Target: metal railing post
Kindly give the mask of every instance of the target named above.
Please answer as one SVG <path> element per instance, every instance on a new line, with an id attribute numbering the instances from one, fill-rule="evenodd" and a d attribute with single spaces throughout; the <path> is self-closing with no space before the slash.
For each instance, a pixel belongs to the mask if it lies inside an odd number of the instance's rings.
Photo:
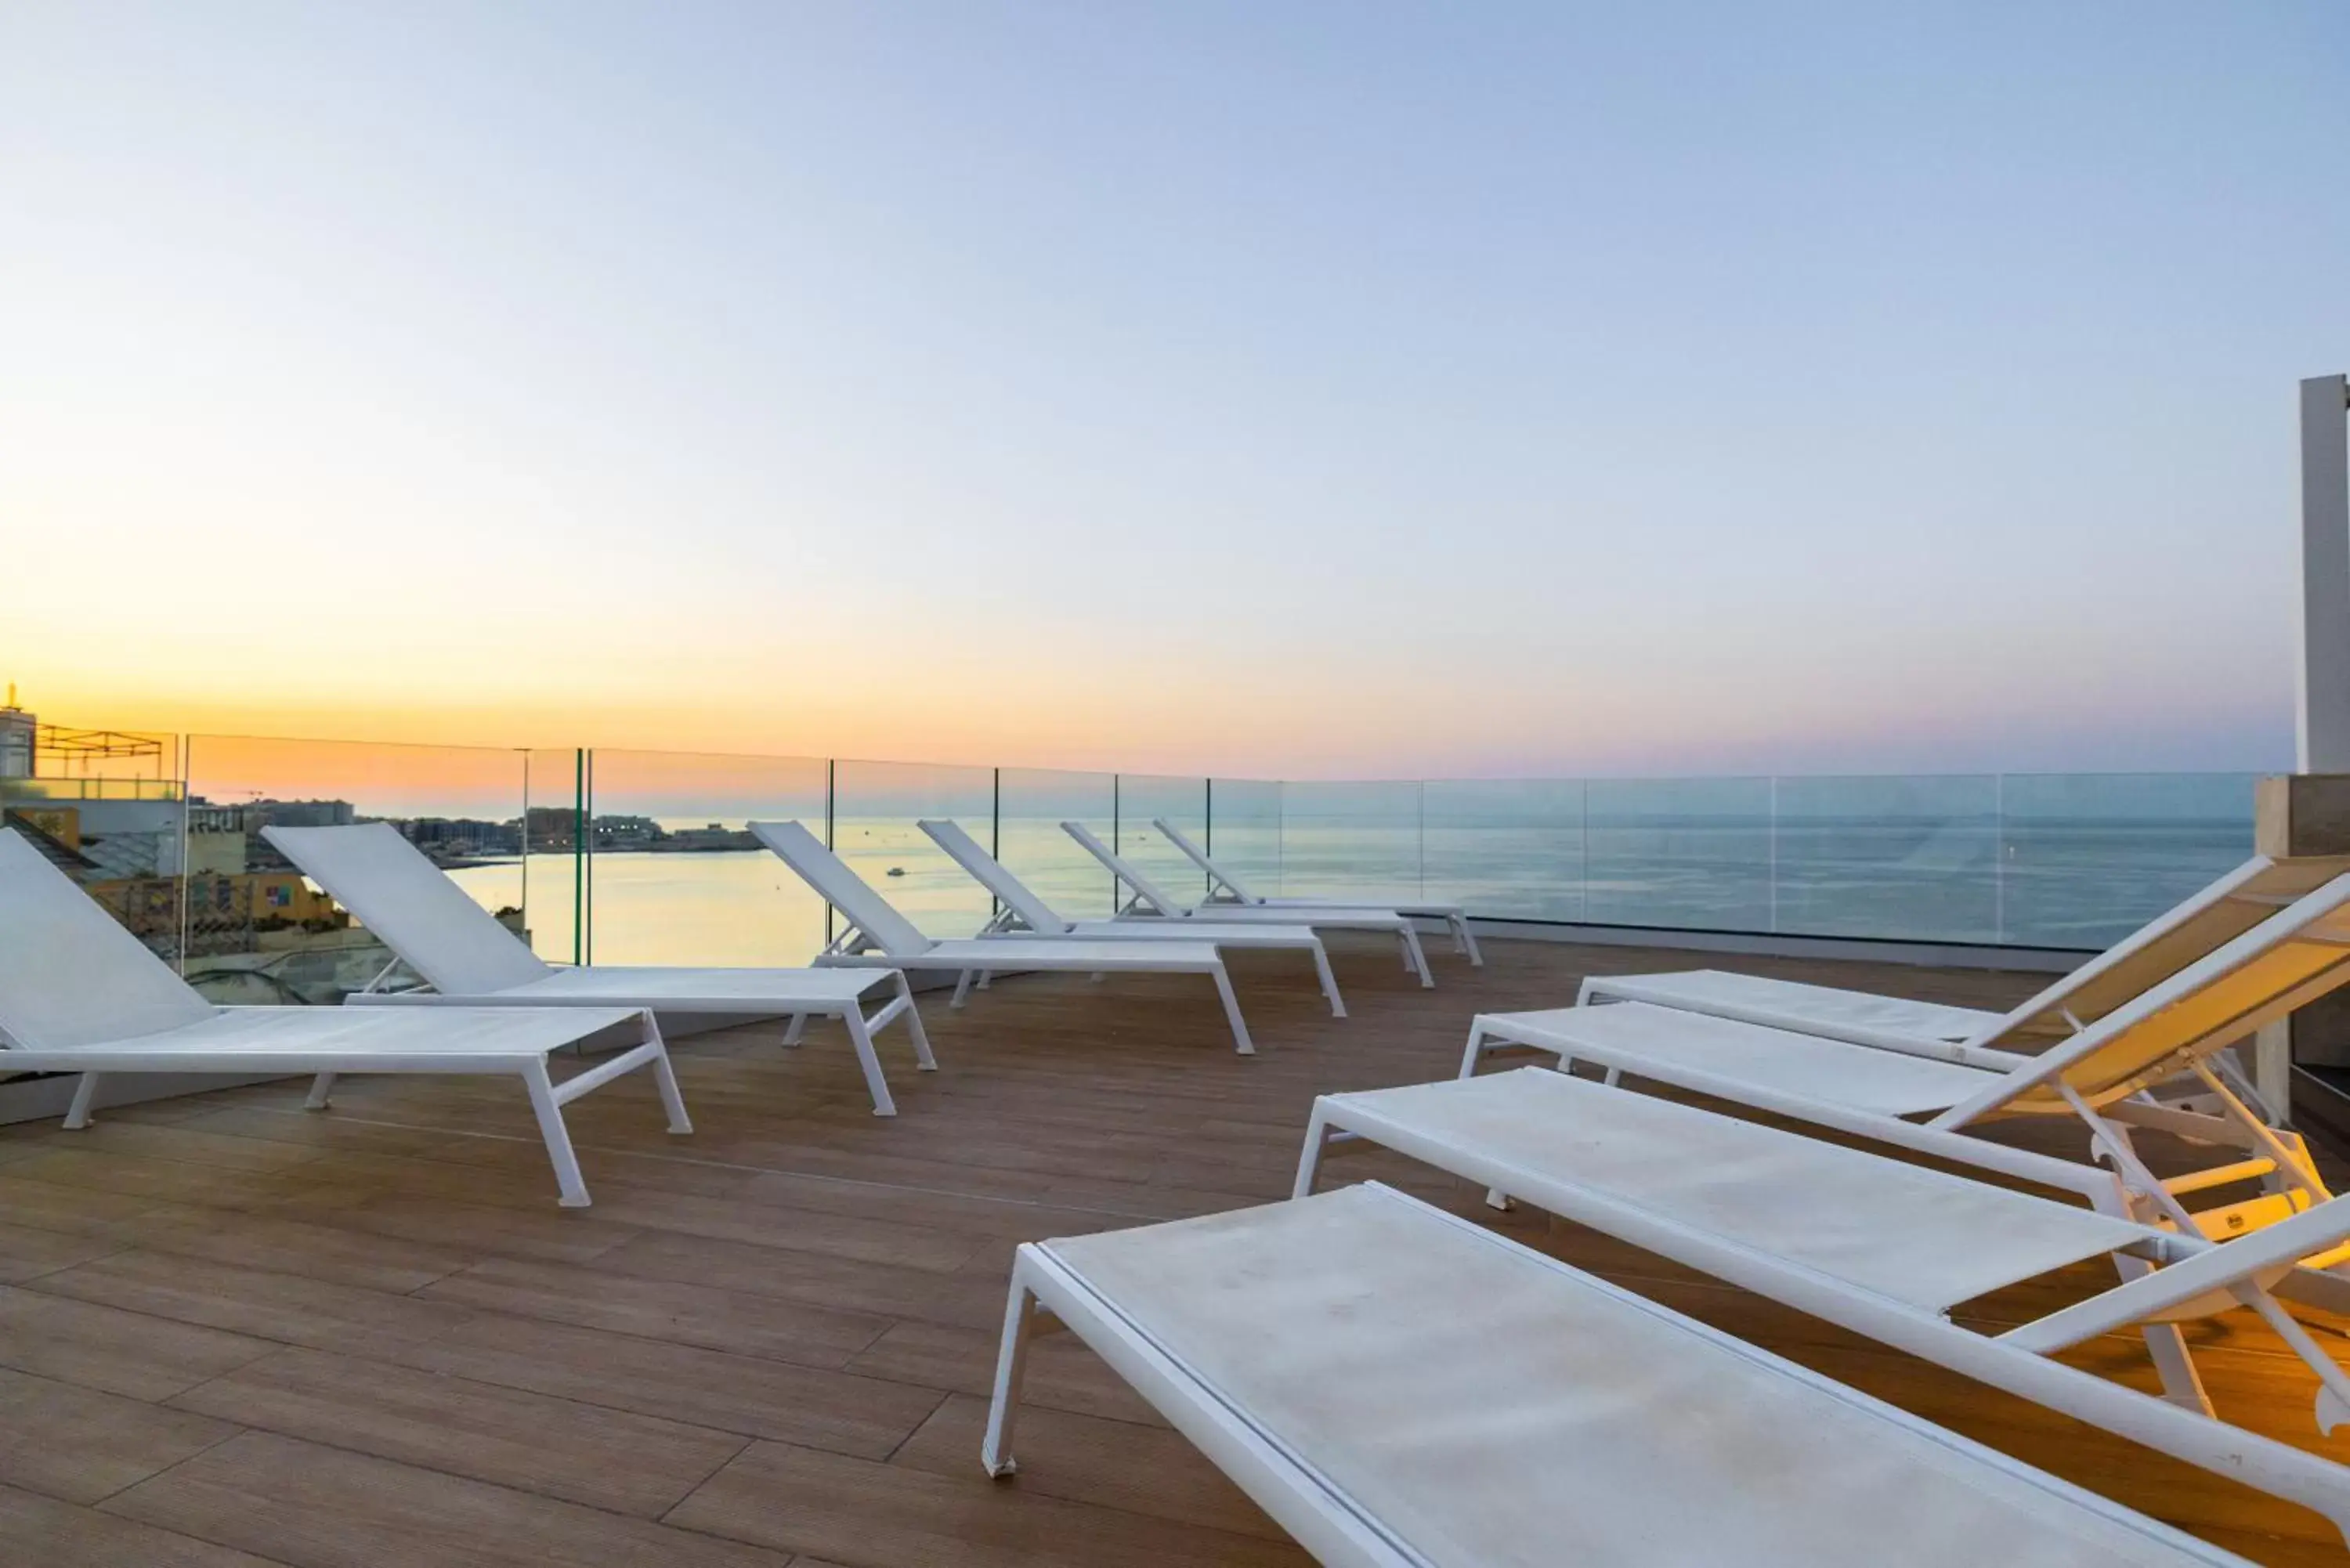
<path id="1" fill-rule="evenodd" d="M 573 912 L 574 935 L 572 961 L 575 967 L 584 965 L 585 916 L 585 894 L 582 856 L 588 837 L 586 805 L 586 750 L 578 749 L 575 751 L 574 822 L 575 831 L 573 859 L 574 904 Z"/>
<path id="2" fill-rule="evenodd" d="M 593 864 L 595 850 L 593 836 L 594 757 L 592 748 L 583 752 L 584 767 L 583 812 L 588 823 L 584 852 L 585 916 L 583 935 L 584 964 L 591 967 L 593 962 Z"/>

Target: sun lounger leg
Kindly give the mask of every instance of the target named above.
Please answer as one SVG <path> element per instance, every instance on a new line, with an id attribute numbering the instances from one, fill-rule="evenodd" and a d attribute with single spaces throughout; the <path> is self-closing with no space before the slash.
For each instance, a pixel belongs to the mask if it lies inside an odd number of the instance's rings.
<path id="1" fill-rule="evenodd" d="M 1011 1450 L 1028 1346 L 1035 1327 L 1036 1304 L 1015 1262 L 1007 1306 L 989 1418 L 983 1444 L 982 1464 L 991 1477 L 1003 1478 L 1016 1474 L 1017 1463 Z"/>
<path id="2" fill-rule="evenodd" d="M 65 1129 L 79 1130 L 88 1124 L 93 1101 L 103 1075 L 92 1072 L 81 1074 L 62 1125 Z"/>
<path id="3" fill-rule="evenodd" d="M 985 970 L 979 972 L 977 979 L 977 988 L 982 991 L 986 991 L 992 989 L 993 970 Z"/>
<path id="4" fill-rule="evenodd" d="M 668 1120 L 668 1130 L 673 1135 L 691 1135 L 692 1129 L 663 1039 L 660 1033 L 654 1014 L 649 1011 L 643 1014 L 643 1044 L 652 1046 L 655 1052 L 651 1063 L 657 1088 Z"/>
<path id="5" fill-rule="evenodd" d="M 1406 950 L 1407 967 L 1419 977 L 1422 989 L 1432 989 L 1435 985 L 1417 929 L 1407 921 L 1401 936 Z"/>
<path id="6" fill-rule="evenodd" d="M 970 991 L 977 972 L 968 969 L 962 972 L 951 1002 L 951 1009 L 960 1009 L 964 1006 Z"/>
<path id="7" fill-rule="evenodd" d="M 1473 1023 L 1464 1050 L 1459 1076 L 1463 1079 L 1476 1076 L 1485 1048 L 1485 1026 L 1481 1019 Z M 1512 1200 L 1506 1193 L 1497 1188 L 1488 1189 L 1484 1199 L 1487 1205 L 1498 1210 L 1508 1211 L 1512 1207 Z M 1567 1065 L 1562 1060 L 1561 1071 Z"/>
<path id="8" fill-rule="evenodd" d="M 781 1044 L 787 1048 L 795 1048 L 802 1044 L 807 1015 L 804 1013 L 795 1013 L 790 1016 Z"/>
<path id="9" fill-rule="evenodd" d="M 1456 944 L 1469 958 L 1472 967 L 1481 968 L 1484 965 L 1482 951 L 1465 913 L 1451 917 L 1456 934 Z"/>
<path id="10" fill-rule="evenodd" d="M 543 1062 L 525 1070 L 523 1076 L 558 1184 L 562 1207 L 586 1208 L 591 1203 L 550 1079 Z"/>
<path id="11" fill-rule="evenodd" d="M 901 971 L 896 973 L 895 987 L 898 998 L 904 1003 L 904 1015 L 914 1048 L 919 1069 L 922 1071 L 937 1071 L 938 1067 L 924 1025 L 909 982 Z"/>
<path id="12" fill-rule="evenodd" d="M 878 1116 L 894 1116 L 896 1110 L 873 1044 L 871 1035 L 858 1004 L 852 1002 L 843 1014 L 843 1021 L 847 1030 L 873 1103 L 873 1114 Z"/>
<path id="13" fill-rule="evenodd" d="M 1236 1053 L 1244 1055 L 1254 1055 L 1254 1048 L 1225 969 L 1220 962 L 1211 972 L 1234 1037 Z"/>
<path id="14" fill-rule="evenodd" d="M 1477 1075 L 1485 1049 L 1485 1027 L 1480 1020 L 1473 1022 L 1462 1055 L 1459 1077 L 1467 1078 Z"/>
<path id="15" fill-rule="evenodd" d="M 1318 944 L 1312 950 L 1312 955 L 1323 992 L 1329 1004 L 1333 1016 L 1342 1018 L 1347 1016 L 1346 1009 L 1330 965 L 1326 949 Z"/>
<path id="16" fill-rule="evenodd" d="M 324 1110 L 329 1106 L 332 1089 L 337 1075 L 330 1072 L 322 1072 L 317 1075 L 305 1102 L 305 1108 L 311 1110 Z"/>
<path id="17" fill-rule="evenodd" d="M 2164 1399 L 2214 1419 L 2217 1414 L 2195 1366 L 2181 1330 L 2175 1324 L 2149 1324 L 2143 1327 L 2143 1336 L 2161 1380 Z"/>
<path id="18" fill-rule="evenodd" d="M 2204 1416 L 2216 1418 L 2216 1410 L 2208 1396 L 2180 1329 L 2174 1324 L 2149 1324 L 2142 1325 L 2143 1337 L 2158 1374 L 2165 1399 Z M 2144 1259 L 2118 1253 L 2113 1259 L 2125 1283 L 2154 1272 L 2154 1266 Z"/>
<path id="19" fill-rule="evenodd" d="M 1326 1120 L 1318 1106 L 1310 1119 L 1291 1194 L 1293 1199 L 1302 1199 L 1313 1195 L 1318 1176 L 1319 1166 L 1330 1141 Z"/>
<path id="20" fill-rule="evenodd" d="M 2314 1343 L 2304 1329 L 2263 1290 L 2246 1282 L 2232 1287 L 2238 1299 L 2254 1309 L 2317 1376 L 2320 1385 L 2314 1413 L 2321 1434 L 2330 1436 L 2336 1426 L 2350 1418 L 2350 1383 L 2333 1358 Z"/>

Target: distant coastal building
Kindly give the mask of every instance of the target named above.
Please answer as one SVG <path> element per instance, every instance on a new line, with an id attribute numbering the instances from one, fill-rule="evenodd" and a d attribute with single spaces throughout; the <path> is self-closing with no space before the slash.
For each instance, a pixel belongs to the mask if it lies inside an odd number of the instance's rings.
<path id="1" fill-rule="evenodd" d="M 619 852 L 648 849 L 667 835 L 653 818 L 639 815 L 605 815 L 595 817 L 590 824 L 591 842 L 598 852 Z"/>
<path id="2" fill-rule="evenodd" d="M 671 831 L 660 841 L 648 846 L 657 851 L 702 852 L 751 850 L 761 847 L 758 840 L 747 831 L 729 829 L 716 822 L 701 828 L 683 828 Z"/>
<path id="3" fill-rule="evenodd" d="M 494 822 L 483 819 L 424 817 L 397 823 L 401 834 L 437 862 L 444 863 L 473 857 L 514 855 L 522 850 L 520 821 Z"/>
<path id="4" fill-rule="evenodd" d="M 5 705 L 0 705 L 0 780 L 28 778 L 34 774 L 37 732 L 37 716 L 18 707 L 16 688 L 12 682 L 8 687 Z"/>
<path id="5" fill-rule="evenodd" d="M 269 825 L 305 827 L 351 826 L 357 819 L 352 803 L 339 800 L 282 801 L 264 799 L 253 803 L 245 809 L 256 815 L 255 826 Z"/>

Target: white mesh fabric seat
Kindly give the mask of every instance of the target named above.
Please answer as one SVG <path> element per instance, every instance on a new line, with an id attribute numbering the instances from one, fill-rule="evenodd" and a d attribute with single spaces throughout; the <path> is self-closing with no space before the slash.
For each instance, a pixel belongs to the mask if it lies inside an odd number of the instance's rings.
<path id="1" fill-rule="evenodd" d="M 1149 942 L 1052 937 L 1002 938 L 933 940 L 797 821 L 747 823 L 748 830 L 816 890 L 846 921 L 846 929 L 816 960 L 819 965 L 875 965 L 955 973 L 959 978 L 951 1006 L 961 1008 L 974 982 L 983 985 L 995 973 L 1030 971 L 1101 974 L 1126 972 L 1189 973 L 1209 976 L 1214 985 L 1239 1054 L 1253 1054 L 1254 1048 L 1221 956 L 1211 943 L 1201 940 Z"/>
<path id="2" fill-rule="evenodd" d="M 1648 1096 L 1627 1095 L 1556 1072 L 1529 1067 L 1485 1076 L 1321 1097 L 1332 1123 L 1451 1169 L 1461 1152 L 1634 1202 L 1671 1222 L 1732 1238 L 1825 1276 L 1931 1313 L 2084 1260 L 2158 1241 L 2159 1232 L 2108 1215 Z"/>
<path id="3" fill-rule="evenodd" d="M 2300 1139 L 2268 1124 L 2210 1064 L 2215 1054 L 2350 981 L 2350 873 L 2327 882 L 2161 980 L 2138 990 L 2069 1038 L 2000 1069 L 1965 1065 L 1637 1002 L 1477 1017 L 1461 1060 L 1465 1077 L 1492 1051 L 1527 1047 L 1607 1072 L 1654 1080 L 1771 1113 L 1914 1148 L 1920 1130 L 1901 1117 L 1927 1113 L 1932 1131 L 1953 1131 L 1992 1117 L 2031 1116 L 2078 1118 L 2098 1158 L 2114 1167 L 2133 1212 L 2217 1236 L 2239 1233 L 2286 1220 L 2331 1195 Z M 1936 1140 L 1944 1156 L 2113 1202 L 2112 1178 L 2094 1165 L 2058 1161 L 1981 1139 Z M 2152 1127 L 2230 1153 L 2229 1162 L 2160 1179 L 2136 1157 L 2129 1128 Z M 2258 1196 L 2189 1212 L 2181 1197 L 2240 1181 L 2260 1183 Z M 2155 1100 L 2146 1091 L 2176 1078 L 2190 1079 L 2214 1110 Z M 2350 1308 L 2350 1281 L 2342 1281 L 2338 1303 Z M 2327 1283 L 2312 1278 L 2298 1288 L 2317 1293 Z"/>
<path id="4" fill-rule="evenodd" d="M 2315 1374 L 2320 1427 L 2350 1416 L 2350 1380 L 2267 1293 L 2267 1282 L 2302 1252 L 2350 1236 L 2350 1200 L 2333 1201 L 2248 1241 L 2218 1244 L 1654 1097 L 1631 1095 L 1536 1068 L 1481 1078 L 1319 1097 L 1311 1120 L 1295 1192 L 1308 1195 L 1334 1137 L 1368 1139 L 1888 1345 L 2220 1473 L 2350 1521 L 2350 1469 L 2237 1429 L 2180 1407 L 2049 1360 L 2050 1354 L 2100 1334 L 2139 1325 L 2162 1362 L 2185 1360 L 2174 1321 L 2246 1303 L 2265 1316 Z M 2113 1254 L 2124 1277 L 2114 1288 L 1992 1337 L 1950 1323 L 1949 1308 L 2103 1254 Z"/>
<path id="5" fill-rule="evenodd" d="M 405 1013 L 322 1008 L 222 1008 L 206 1002 L 13 830 L 0 829 L 0 1035 L 10 1047 L 0 1057 L 17 1071 L 80 1075 L 64 1126 L 85 1127 L 107 1076 L 135 1074 L 312 1075 L 311 1109 L 326 1109 L 335 1077 L 351 1074 L 494 1074 L 518 1076 L 528 1094 L 566 1206 L 583 1207 L 590 1201 L 562 1118 L 561 1106 L 639 1067 L 651 1069 L 673 1134 L 691 1131 L 655 1019 L 639 1006 L 455 1008 Z M 549 1071 L 549 1056 L 619 1028 L 634 1030 L 638 1044 L 557 1085 Z"/>
<path id="6" fill-rule="evenodd" d="M 327 827 L 265 826 L 262 836 L 427 981 L 432 990 L 362 991 L 347 1001 L 361 1005 L 620 1005 L 671 1013 L 787 1019 L 786 1044 L 796 1044 L 808 1016 L 843 1020 L 878 1116 L 894 1116 L 895 1106 L 872 1037 L 902 1016 L 921 1071 L 937 1066 L 907 981 L 892 970 L 852 973 L 817 969 L 603 966 L 565 970 L 547 965 L 387 823 Z M 868 997 L 881 1003 L 868 1014 Z"/>
<path id="7" fill-rule="evenodd" d="M 1998 1023 L 2002 1014 L 1731 971 L 1700 970 L 1654 974 L 1592 976 L 1584 981 L 1578 1001 L 1583 1005 L 1618 1001 L 1639 1002 L 1866 1045 L 1895 1041 L 1882 1048 L 1954 1060 L 1961 1054 L 1936 1048 L 1958 1045 Z"/>
<path id="8" fill-rule="evenodd" d="M 920 819 L 917 824 L 959 867 L 987 890 L 1001 908 L 979 935 L 1062 938 L 1089 940 L 1207 941 L 1220 949 L 1292 950 L 1306 955 L 1335 1017 L 1347 1014 L 1323 942 L 1304 924 L 1195 922 L 1174 923 L 1131 920 L 1067 920 L 1029 886 L 1001 865 L 958 824 L 948 819 Z"/>
<path id="9" fill-rule="evenodd" d="M 1992 1562 L 2040 1568 L 2239 1563 L 2230 1555 L 1394 1191 L 1368 1185 L 1297 1201 L 1020 1248 L 983 1464 L 1006 1474 L 1025 1342 L 1040 1307 L 1070 1326 L 1321 1563 L 1352 1568 L 1551 1568 L 1568 1563 L 1655 1568 L 1735 1563 L 1744 1568 L 1958 1568 Z"/>
<path id="10" fill-rule="evenodd" d="M 2141 992 L 2241 936 L 2279 910 L 2350 871 L 2350 857 L 2255 857 L 2210 884 L 2015 1008 L 2001 1013 L 1758 976 L 1709 970 L 1586 978 L 1578 999 L 1584 1004 L 1627 1000 L 1679 1008 L 1894 1051 L 2000 1068 L 2093 1023 Z"/>
<path id="11" fill-rule="evenodd" d="M 1950 1063 L 1858 1047 L 1842 1042 L 1640 1002 L 1625 1002 L 1603 1007 L 1577 1007 L 1490 1015 L 1491 1037 L 1587 1060 L 1599 1051 L 1650 1067 L 1705 1073 L 1891 1116 L 1941 1112 L 1974 1095 L 1998 1075 Z"/>

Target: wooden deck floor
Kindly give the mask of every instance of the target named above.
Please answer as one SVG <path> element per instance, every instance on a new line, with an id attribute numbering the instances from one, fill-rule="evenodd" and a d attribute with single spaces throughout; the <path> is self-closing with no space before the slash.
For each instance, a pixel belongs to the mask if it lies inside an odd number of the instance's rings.
<path id="1" fill-rule="evenodd" d="M 902 1114 L 874 1119 L 837 1028 L 816 1028 L 795 1053 L 767 1026 L 680 1043 L 679 1067 L 698 1134 L 670 1139 L 642 1076 L 588 1096 L 571 1113 L 597 1205 L 561 1211 L 519 1090 L 491 1081 L 347 1080 L 332 1114 L 305 1115 L 296 1086 L 263 1086 L 122 1110 L 81 1135 L 42 1125 L 0 1129 L 0 1563 L 369 1568 L 458 1564 L 962 1568 L 1304 1563 L 1305 1557 L 1068 1335 L 1039 1343 L 1015 1482 L 988 1482 L 975 1461 L 1009 1256 L 1016 1241 L 1265 1201 L 1285 1194 L 1312 1095 L 1449 1075 L 1474 1010 L 1567 1003 L 1583 970 L 1690 967 L 1690 955 L 1493 941 L 1485 972 L 1436 953 L 1440 990 L 1412 989 L 1380 943 L 1336 948 L 1354 1018 L 1332 1021 L 1288 954 L 1242 954 L 1234 966 L 1262 1055 L 1236 1058 L 1205 986 L 1180 977 L 1020 980 L 954 1013 L 927 999 L 941 1072 L 918 1076 L 897 1033 L 883 1042 Z M 1501 1222 L 1530 1242 L 2269 1564 L 2350 1564 L 2322 1521 L 1569 1227 L 1523 1214 Z M 2315 1448 L 2311 1381 L 2257 1322 L 2200 1328 L 2200 1360 L 2224 1411 L 2265 1433 Z M 2034 987 L 2032 977 L 1756 961 L 1749 968 L 2001 1006 Z M 1334 1178 L 1374 1175 L 1488 1219 L 1461 1185 L 1372 1152 L 1334 1161 Z M 2082 1361 L 2143 1380 L 2143 1354 L 2121 1338 L 2085 1346 Z"/>

